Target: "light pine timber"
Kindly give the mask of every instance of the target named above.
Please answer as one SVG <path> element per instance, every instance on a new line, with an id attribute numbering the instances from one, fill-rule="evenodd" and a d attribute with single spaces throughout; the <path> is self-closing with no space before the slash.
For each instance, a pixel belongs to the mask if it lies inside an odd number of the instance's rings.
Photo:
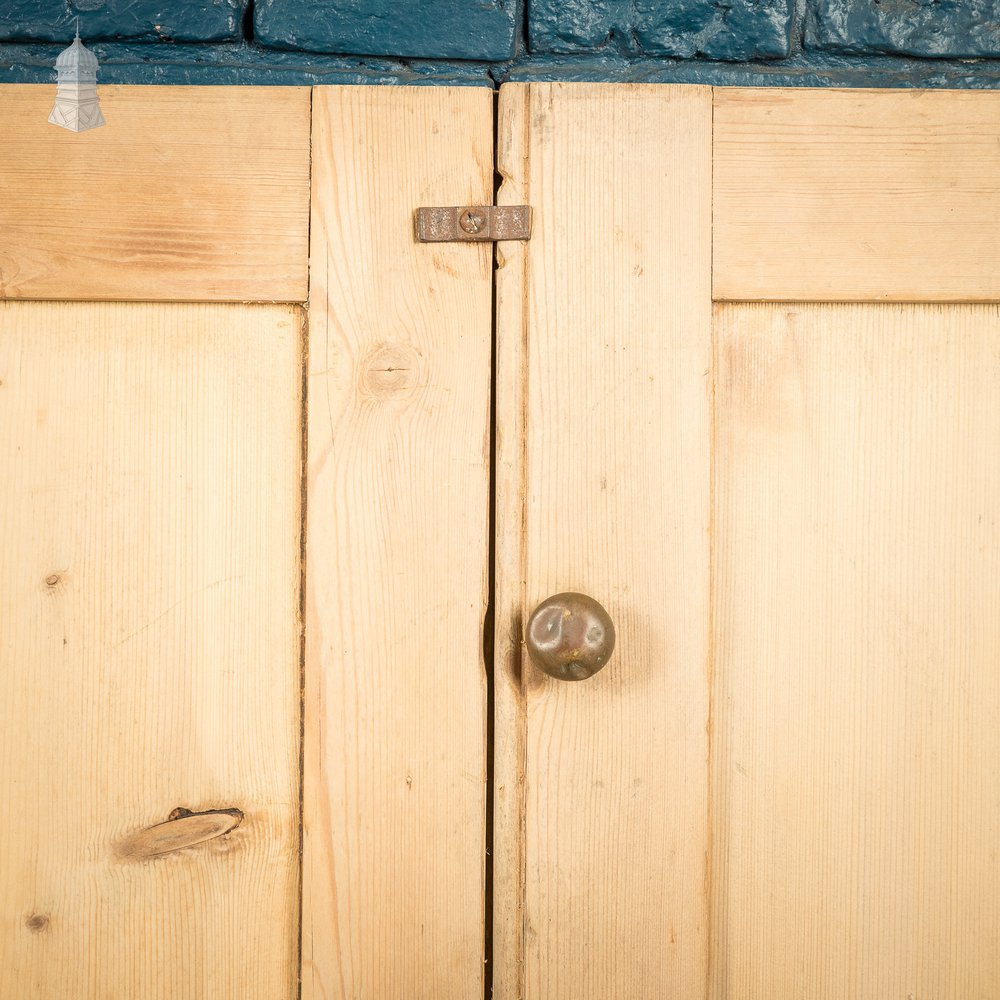
<path id="1" fill-rule="evenodd" d="M 496 314 L 494 511 L 495 555 L 494 559 L 493 770 L 493 840 L 492 983 L 494 1000 L 519 1000 L 524 996 L 525 758 L 526 727 L 522 649 L 524 625 L 524 485 L 526 378 L 525 360 L 528 259 L 525 242 L 497 243 Z M 506 83 L 498 92 L 497 169 L 503 179 L 496 200 L 499 205 L 531 204 L 527 162 L 530 128 L 530 86 Z"/>
<path id="2" fill-rule="evenodd" d="M 479 1000 L 483 995 L 486 701 L 482 630 L 487 598 L 492 246 L 482 244 L 417 244 L 412 214 L 420 205 L 481 204 L 492 202 L 492 93 L 486 89 L 330 87 L 314 91 L 311 280 L 309 327 L 303 955 L 303 1000 Z"/>
<path id="3" fill-rule="evenodd" d="M 106 126 L 76 134 L 46 122 L 55 97 L 54 85 L 4 85 L 0 87 L 0 133 L 4 138 L 0 163 L 0 298 L 17 299 L 300 301 L 306 299 L 309 202 L 309 87 L 98 86 Z"/>
<path id="4" fill-rule="evenodd" d="M 1000 995 L 1000 566 L 1000 310 L 993 306 L 788 305 L 721 305 L 716 313 L 718 357 L 715 566 L 716 680 L 713 752 L 716 792 L 713 996 L 719 1000 L 926 998 L 980 1000 Z"/>
<path id="5" fill-rule="evenodd" d="M 230 998 L 292 1000 L 297 975 L 298 845 L 301 318 L 295 306 L 0 303 L 0 717 L 0 996 L 15 998 Z M 177 823 L 177 836 L 193 845 L 150 856 L 148 831 L 176 810 L 241 810 L 243 820 L 227 834 L 221 824 L 193 839 L 190 820 Z"/>
<path id="6" fill-rule="evenodd" d="M 708 88 L 536 84 L 503 87 L 499 160 L 508 186 L 500 193 L 530 201 L 535 213 L 532 240 L 519 249 L 500 248 L 498 367 L 505 386 L 498 398 L 498 473 L 501 480 L 521 449 L 523 470 L 498 497 L 497 706 L 497 959 L 495 996 L 504 1000 L 654 1000 L 704 997 L 707 983 L 707 924 L 711 286 L 711 92 Z M 518 655 L 513 633 L 540 600 L 561 590 L 581 590 L 605 604 L 617 626 L 617 651 L 605 670 L 584 683 L 549 680 Z M 517 815 L 504 801 L 520 780 L 518 740 L 524 740 L 523 899 L 518 894 Z M 526 732 L 505 729 L 518 721 L 515 700 L 523 676 Z M 523 598 L 517 579 L 523 550 Z"/>
<path id="7" fill-rule="evenodd" d="M 1000 94 L 989 92 L 894 91 L 720 88 L 715 90 L 714 161 L 714 292 L 716 299 L 984 301 L 1000 299 Z"/>

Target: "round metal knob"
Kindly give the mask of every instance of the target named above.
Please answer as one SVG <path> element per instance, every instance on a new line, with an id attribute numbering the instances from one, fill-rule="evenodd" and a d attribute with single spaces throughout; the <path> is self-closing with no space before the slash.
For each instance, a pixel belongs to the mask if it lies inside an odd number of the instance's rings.
<path id="1" fill-rule="evenodd" d="M 567 592 L 554 595 L 539 604 L 530 617 L 527 627 L 526 646 L 532 662 L 547 675 L 562 680 L 582 680 L 590 677 L 606 665 L 612 654 L 616 637 L 614 625 L 606 610 L 596 601 L 584 594 Z"/>

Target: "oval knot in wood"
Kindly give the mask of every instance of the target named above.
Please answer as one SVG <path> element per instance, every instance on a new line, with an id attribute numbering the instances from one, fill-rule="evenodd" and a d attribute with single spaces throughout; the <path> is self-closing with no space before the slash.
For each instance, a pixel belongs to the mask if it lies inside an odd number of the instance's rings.
<path id="1" fill-rule="evenodd" d="M 134 832 L 120 841 L 116 848 L 117 855 L 122 859 L 139 860 L 160 856 L 204 843 L 229 833 L 241 824 L 244 814 L 238 809 L 211 810 L 200 812 L 193 812 L 180 808 L 174 810 L 167 821 Z"/>
<path id="2" fill-rule="evenodd" d="M 403 343 L 382 344 L 368 355 L 363 362 L 361 372 L 361 387 L 364 394 L 376 398 L 401 398 L 409 395 L 418 383 L 418 376 L 421 358 L 418 352 L 412 347 Z"/>

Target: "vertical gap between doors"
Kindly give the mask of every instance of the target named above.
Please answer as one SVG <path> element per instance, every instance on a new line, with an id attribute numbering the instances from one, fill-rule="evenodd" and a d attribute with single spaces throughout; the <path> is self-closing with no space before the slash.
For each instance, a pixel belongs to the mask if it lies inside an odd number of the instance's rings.
<path id="1" fill-rule="evenodd" d="M 495 697 L 496 676 L 495 665 L 496 491 L 497 485 L 496 460 L 497 408 L 496 404 L 497 366 L 497 272 L 498 266 L 497 243 L 492 243 L 491 315 L 491 350 L 489 432 L 487 599 L 483 623 L 483 655 L 486 680 L 486 749 L 484 891 L 483 1000 L 491 1000 L 493 992 L 493 898 Z M 497 169 L 499 130 L 499 89 L 495 88 L 493 94 L 493 192 L 492 203 L 496 204 L 503 178 Z"/>

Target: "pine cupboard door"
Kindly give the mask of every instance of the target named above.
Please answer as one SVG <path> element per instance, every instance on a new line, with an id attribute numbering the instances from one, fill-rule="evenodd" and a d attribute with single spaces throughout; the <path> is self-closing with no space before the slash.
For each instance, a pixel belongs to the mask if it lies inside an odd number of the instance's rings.
<path id="1" fill-rule="evenodd" d="M 205 999 L 290 1000 L 297 994 L 299 910 L 303 375 L 308 220 L 309 92 L 301 89 L 248 91 L 228 88 L 100 88 L 107 127 L 76 135 L 49 125 L 50 87 L 0 87 L 0 189 L 0 824 L 0 996 L 20 1000 Z"/>
<path id="2" fill-rule="evenodd" d="M 0 997 L 22 1000 L 397 1000 L 479 1000 L 483 995 L 486 897 L 487 693 L 483 632 L 488 601 L 492 246 L 418 245 L 412 215 L 419 205 L 489 204 L 493 190 L 493 94 L 489 88 L 250 88 L 100 87 L 106 127 L 75 135 L 47 124 L 52 87 L 0 87 L 0 462 Z"/>
<path id="3" fill-rule="evenodd" d="M 496 609 L 493 965 L 497 1000 L 801 1000 L 986 1000 L 1000 995 L 1000 301 L 1000 98 L 989 93 L 739 90 L 662 86 L 518 84 L 501 88 L 498 138 L 499 200 L 534 207 L 532 241 L 497 247 Z M 612 661 L 591 679 L 569 683 L 542 674 L 525 652 L 525 621 L 539 601 L 559 591 L 584 591 L 607 607 L 618 634 Z"/>

